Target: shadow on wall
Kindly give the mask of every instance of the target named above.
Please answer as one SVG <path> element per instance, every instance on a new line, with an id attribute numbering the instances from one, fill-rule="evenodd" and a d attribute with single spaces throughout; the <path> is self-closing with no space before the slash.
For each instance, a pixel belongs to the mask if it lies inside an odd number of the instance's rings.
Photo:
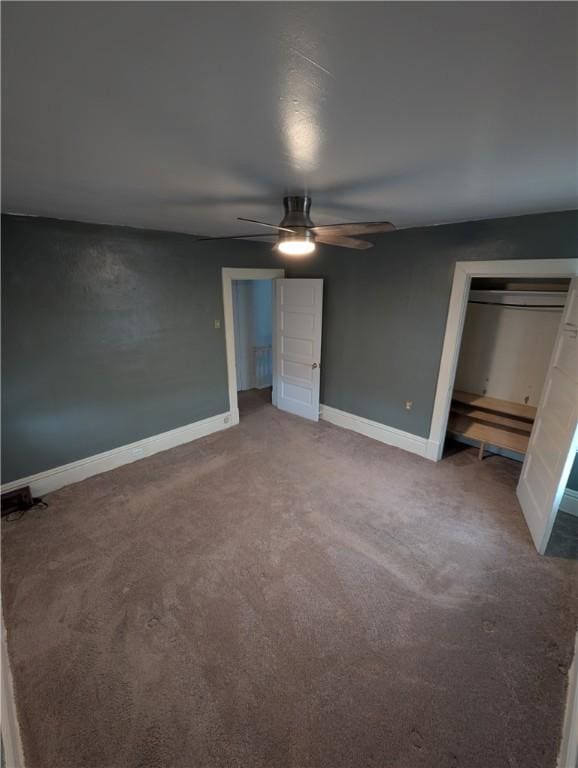
<path id="1" fill-rule="evenodd" d="M 514 308 L 492 304 L 487 305 L 470 303 L 467 312 L 455 385 L 456 389 L 534 406 L 538 406 L 561 317 L 561 311 L 545 311 L 540 308 Z"/>
<path id="2" fill-rule="evenodd" d="M 454 389 L 477 394 L 499 397 L 493 391 L 490 380 L 493 364 L 496 354 L 496 341 L 500 332 L 501 316 L 495 307 L 478 306 L 468 302 L 455 380 Z"/>

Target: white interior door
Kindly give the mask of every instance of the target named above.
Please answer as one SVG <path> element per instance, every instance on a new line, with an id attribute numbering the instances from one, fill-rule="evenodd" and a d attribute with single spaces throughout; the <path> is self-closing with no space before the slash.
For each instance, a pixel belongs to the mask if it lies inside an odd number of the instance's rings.
<path id="1" fill-rule="evenodd" d="M 537 549 L 541 554 L 545 550 L 575 456 L 578 437 L 578 277 L 571 281 L 566 304 L 557 336 L 551 361 L 544 385 L 534 425 L 517 490 L 518 498 Z"/>
<path id="2" fill-rule="evenodd" d="M 315 421 L 319 420 L 320 373 L 323 285 L 323 279 L 283 279 L 276 280 L 274 346 L 273 404 L 283 410 Z"/>

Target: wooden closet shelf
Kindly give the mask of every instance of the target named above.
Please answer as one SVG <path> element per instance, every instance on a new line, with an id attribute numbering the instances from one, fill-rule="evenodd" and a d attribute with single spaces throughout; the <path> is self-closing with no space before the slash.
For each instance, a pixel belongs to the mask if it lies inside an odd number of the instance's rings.
<path id="1" fill-rule="evenodd" d="M 524 454 L 527 450 L 536 412 L 535 407 L 456 390 L 453 394 L 447 432 L 480 442 L 479 459 L 483 457 L 484 448 L 486 444 Z"/>
<path id="2" fill-rule="evenodd" d="M 525 433 L 530 434 L 534 423 L 528 420 L 517 419 L 502 415 L 494 411 L 483 411 L 457 402 L 453 402 L 451 408 L 452 414 L 457 414 L 468 417 L 473 420 L 495 425 L 516 430 Z"/>
<path id="3" fill-rule="evenodd" d="M 456 434 L 478 441 L 483 444 L 488 444 L 522 453 L 527 451 L 529 440 L 529 435 L 474 421 L 465 417 L 451 414 L 448 424 L 448 432 Z"/>
<path id="4" fill-rule="evenodd" d="M 532 421 L 534 420 L 537 411 L 536 407 L 485 396 L 477 394 L 454 390 L 452 397 L 454 401 L 475 407 L 479 409 L 494 411 L 498 413 Z"/>

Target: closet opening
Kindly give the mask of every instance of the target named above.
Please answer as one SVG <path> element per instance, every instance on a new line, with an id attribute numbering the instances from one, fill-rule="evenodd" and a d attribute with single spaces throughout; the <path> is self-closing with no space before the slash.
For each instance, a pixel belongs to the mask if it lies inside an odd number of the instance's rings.
<path id="1" fill-rule="evenodd" d="M 498 453 L 522 464 L 526 453 L 567 297 L 570 279 L 550 278 L 473 278 L 471 282 L 447 428 L 447 448 L 453 443 L 477 446 L 479 459 Z"/>
<path id="2" fill-rule="evenodd" d="M 578 559 L 578 430 L 575 394 L 578 383 L 578 306 L 575 280 L 556 278 L 501 278 L 473 277 L 470 284 L 448 416 L 444 452 L 445 457 L 472 445 L 477 449 L 477 459 L 482 462 L 498 455 L 517 464 L 517 495 L 538 550 L 546 555 Z"/>

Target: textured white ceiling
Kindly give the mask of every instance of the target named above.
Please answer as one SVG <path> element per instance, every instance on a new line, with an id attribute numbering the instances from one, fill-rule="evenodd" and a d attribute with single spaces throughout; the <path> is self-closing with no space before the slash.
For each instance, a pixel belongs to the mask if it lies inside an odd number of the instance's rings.
<path id="1" fill-rule="evenodd" d="M 316 223 L 387 218 L 400 227 L 577 207 L 577 3 L 368 3 L 350 2 L 297 3 L 3 2 L 3 210 L 8 211 L 209 234 L 247 233 L 256 228 L 235 221 L 236 214 L 279 222 L 283 193 L 310 191 Z"/>

